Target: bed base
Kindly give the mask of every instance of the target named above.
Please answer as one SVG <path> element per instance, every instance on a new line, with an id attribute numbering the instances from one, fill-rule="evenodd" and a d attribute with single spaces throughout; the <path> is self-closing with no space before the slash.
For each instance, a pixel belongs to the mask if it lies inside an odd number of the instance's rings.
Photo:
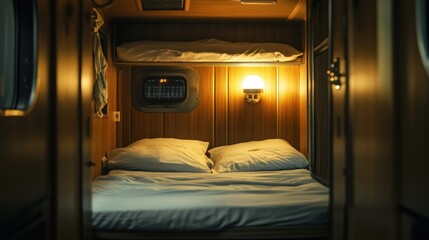
<path id="1" fill-rule="evenodd" d="M 227 229 L 219 231 L 186 231 L 172 232 L 168 231 L 162 232 L 136 232 L 132 231 L 128 232 L 112 231 L 94 231 L 94 240 L 126 240 L 149 239 L 286 239 L 290 240 L 295 239 L 329 240 L 329 225 L 305 225 L 307 226 L 302 226 L 259 228 L 239 228 Z"/>

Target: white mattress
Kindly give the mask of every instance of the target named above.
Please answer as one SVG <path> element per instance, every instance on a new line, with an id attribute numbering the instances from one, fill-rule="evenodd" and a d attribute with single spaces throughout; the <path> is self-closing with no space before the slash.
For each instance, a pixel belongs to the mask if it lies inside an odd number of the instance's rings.
<path id="1" fill-rule="evenodd" d="M 201 230 L 218 230 L 226 228 L 270 226 L 270 227 L 285 226 L 324 224 L 328 223 L 329 189 L 311 178 L 308 170 L 302 169 L 293 170 L 229 173 L 221 173 L 217 174 L 209 173 L 152 172 L 115 170 L 104 176 L 99 177 L 93 181 L 92 215 L 94 230 L 121 230 L 154 231 L 174 230 L 178 231 Z"/>
<path id="2" fill-rule="evenodd" d="M 207 39 L 198 41 L 180 42 L 148 41 L 127 42 L 117 46 L 117 60 L 121 62 L 287 62 L 295 60 L 303 54 L 291 46 L 280 43 L 262 43 L 232 42 L 222 41 L 215 39 Z"/>

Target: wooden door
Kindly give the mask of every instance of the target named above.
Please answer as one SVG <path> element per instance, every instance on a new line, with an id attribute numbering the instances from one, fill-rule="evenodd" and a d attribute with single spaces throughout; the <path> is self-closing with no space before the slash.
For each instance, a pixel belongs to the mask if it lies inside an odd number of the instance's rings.
<path id="1" fill-rule="evenodd" d="M 87 85 L 86 81 L 92 82 L 92 72 L 85 67 L 88 66 L 87 53 L 91 57 L 92 51 L 88 51 L 88 39 L 82 40 L 82 32 L 84 27 L 90 30 L 88 21 L 83 24 L 82 1 L 57 0 L 54 5 L 55 19 L 53 25 L 54 39 L 53 44 L 55 51 L 53 62 L 51 67 L 54 74 L 54 88 L 55 98 L 52 104 L 54 108 L 54 131 L 53 152 L 55 161 L 53 165 L 54 183 L 54 217 L 55 227 L 53 235 L 55 239 L 84 239 L 90 237 L 82 228 L 90 223 L 90 216 L 89 187 L 90 181 L 89 150 L 90 142 L 88 138 L 89 126 L 86 122 L 89 116 L 91 86 Z"/>
<path id="2" fill-rule="evenodd" d="M 55 159 L 56 159 L 54 171 L 55 190 L 55 203 L 54 220 L 56 224 L 54 232 L 55 239 L 76 239 L 80 238 L 80 188 L 79 169 L 80 163 L 79 144 L 80 140 L 81 124 L 79 120 L 79 63 L 78 52 L 79 46 L 77 42 L 79 38 L 77 34 L 78 24 L 78 4 L 75 2 L 69 2 L 65 0 L 59 0 L 55 7 L 55 40 L 54 44 L 55 48 L 55 65 L 53 66 L 55 70 L 55 92 L 56 98 L 54 102 L 55 114 Z"/>
<path id="3" fill-rule="evenodd" d="M 396 90 L 398 125 L 397 132 L 400 137 L 397 142 L 401 145 L 398 149 L 399 161 L 399 175 L 400 197 L 399 201 L 401 222 L 403 231 L 402 235 L 403 239 L 429 239 L 429 189 L 426 183 L 428 179 L 427 171 L 429 164 L 426 151 L 428 146 L 429 126 L 429 51 L 428 47 L 429 27 L 429 3 L 425 0 L 400 0 L 395 8 L 396 24 L 394 35 L 397 40 L 394 46 L 397 56 L 394 62 L 397 91 Z"/>
<path id="4" fill-rule="evenodd" d="M 348 75 L 347 89 L 348 95 L 347 108 L 348 114 L 347 149 L 348 173 L 347 177 L 351 184 L 346 186 L 352 194 L 347 202 L 348 222 L 347 239 L 395 239 L 397 235 L 396 220 L 397 200 L 396 169 L 397 165 L 396 140 L 398 130 L 395 126 L 397 119 L 395 115 L 394 77 L 392 60 L 395 56 L 393 48 L 392 0 L 360 0 L 351 2 L 348 6 Z"/>

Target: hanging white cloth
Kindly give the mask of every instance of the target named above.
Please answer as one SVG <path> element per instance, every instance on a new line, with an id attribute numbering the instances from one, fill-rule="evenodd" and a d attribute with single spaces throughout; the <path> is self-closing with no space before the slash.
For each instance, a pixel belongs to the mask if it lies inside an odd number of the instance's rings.
<path id="1" fill-rule="evenodd" d="M 94 67 L 95 81 L 94 83 L 93 98 L 95 105 L 95 110 L 99 118 L 103 117 L 102 109 L 106 106 L 108 97 L 107 83 L 106 74 L 107 67 L 108 65 L 105 57 L 103 53 L 100 37 L 99 30 L 103 25 L 104 21 L 102 17 L 95 8 L 93 9 L 91 18 L 93 30 L 93 45 Z"/>

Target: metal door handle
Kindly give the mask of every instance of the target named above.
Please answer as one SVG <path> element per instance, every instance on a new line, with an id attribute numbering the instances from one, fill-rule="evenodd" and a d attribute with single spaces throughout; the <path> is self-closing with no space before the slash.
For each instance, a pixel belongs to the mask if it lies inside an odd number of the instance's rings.
<path id="1" fill-rule="evenodd" d="M 344 76 L 344 74 L 340 73 L 339 60 L 338 58 L 335 58 L 331 64 L 327 71 L 328 76 L 328 80 L 331 84 L 335 85 L 335 89 L 340 89 L 341 87 L 341 81 L 340 77 Z"/>

